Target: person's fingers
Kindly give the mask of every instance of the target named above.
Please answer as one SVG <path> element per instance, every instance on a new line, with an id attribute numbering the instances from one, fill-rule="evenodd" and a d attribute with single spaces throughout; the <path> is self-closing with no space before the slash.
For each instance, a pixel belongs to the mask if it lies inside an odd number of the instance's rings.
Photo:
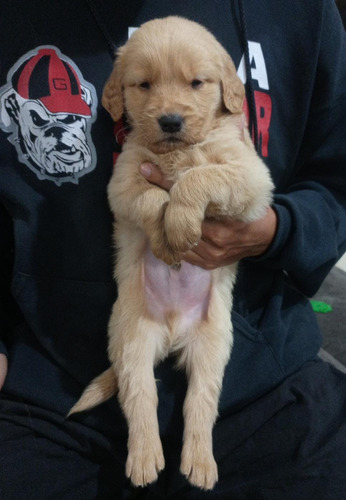
<path id="1" fill-rule="evenodd" d="M 173 182 L 166 179 L 166 178 L 158 167 L 151 163 L 147 162 L 140 165 L 140 172 L 149 182 L 154 184 L 168 191 L 170 190 L 173 185 Z"/>
<path id="2" fill-rule="evenodd" d="M 206 242 L 201 240 L 198 245 L 187 252 L 182 256 L 183 260 L 189 263 L 203 268 L 209 270 L 215 269 L 221 267 L 232 264 L 240 259 L 240 254 L 238 249 L 234 249 L 232 253 L 229 252 L 225 253 L 224 249 L 215 247 Z"/>
<path id="3" fill-rule="evenodd" d="M 0 391 L 3 385 L 7 374 L 8 366 L 8 362 L 6 354 L 0 353 Z"/>

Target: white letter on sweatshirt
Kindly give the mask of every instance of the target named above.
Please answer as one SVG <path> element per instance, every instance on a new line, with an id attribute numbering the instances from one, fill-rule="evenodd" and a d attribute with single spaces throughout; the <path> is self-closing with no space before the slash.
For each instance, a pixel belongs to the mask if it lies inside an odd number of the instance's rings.
<path id="1" fill-rule="evenodd" d="M 269 90 L 268 78 L 263 54 L 260 43 L 254 42 L 249 41 L 248 44 L 252 79 L 258 81 L 259 88 L 265 90 Z M 239 77 L 244 84 L 246 83 L 245 57 L 244 58 L 244 54 L 239 65 L 237 73 Z"/>

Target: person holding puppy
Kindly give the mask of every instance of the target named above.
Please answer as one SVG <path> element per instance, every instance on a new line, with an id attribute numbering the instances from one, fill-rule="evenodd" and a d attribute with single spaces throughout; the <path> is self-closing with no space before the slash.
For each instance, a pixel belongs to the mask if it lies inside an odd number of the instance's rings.
<path id="1" fill-rule="evenodd" d="M 313 295 L 346 247 L 345 115 L 346 43 L 341 21 L 332 0 L 282 3 L 274 8 L 267 2 L 220 2 L 216 13 L 215 2 L 174 2 L 134 1 L 125 7 L 106 1 L 51 2 L 44 10 L 39 1 L 15 2 L 0 7 L 2 61 L 0 86 L 1 196 L 1 331 L 3 342 L 0 369 L 2 384 L 0 411 L 0 438 L 2 454 L 0 496 L 4 499 L 184 498 L 188 499 L 219 498 L 343 498 L 346 433 L 344 414 L 346 395 L 346 377 L 317 358 L 321 337 L 307 297 Z M 92 411 L 66 420 L 67 413 L 91 379 L 107 367 L 107 325 L 116 290 L 112 276 L 112 220 L 105 193 L 120 146 L 123 124 L 115 127 L 100 103 L 102 90 L 112 68 L 114 47 L 124 44 L 132 29 L 150 19 L 173 14 L 190 18 L 206 26 L 229 51 L 248 92 L 244 109 L 257 151 L 269 167 L 276 187 L 274 202 L 262 219 L 249 224 L 233 221 L 204 220 L 201 242 L 184 256 L 186 261 L 210 270 L 240 260 L 232 318 L 235 339 L 232 355 L 226 369 L 214 436 L 214 452 L 219 470 L 219 482 L 208 494 L 190 486 L 179 471 L 182 430 L 181 410 L 186 388 L 184 373 L 174 371 L 170 359 L 158 366 L 155 373 L 159 395 L 158 415 L 167 466 L 154 484 L 139 490 L 132 488 L 125 476 L 127 428 L 115 397 Z M 137 165 L 145 179 L 169 191 L 171 185 L 153 164 Z"/>

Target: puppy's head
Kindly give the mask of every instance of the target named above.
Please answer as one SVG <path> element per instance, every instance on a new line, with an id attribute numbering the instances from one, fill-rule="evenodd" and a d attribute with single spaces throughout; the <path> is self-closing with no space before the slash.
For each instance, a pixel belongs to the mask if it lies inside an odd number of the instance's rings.
<path id="1" fill-rule="evenodd" d="M 202 141 L 210 130 L 216 126 L 218 118 L 225 113 L 241 113 L 244 97 L 244 87 L 237 75 L 231 58 L 210 32 L 198 24 L 180 17 L 168 17 L 147 22 L 136 31 L 125 45 L 119 49 L 113 71 L 105 87 L 102 102 L 116 122 L 125 111 L 138 143 L 144 145 L 156 153 L 163 153 Z"/>

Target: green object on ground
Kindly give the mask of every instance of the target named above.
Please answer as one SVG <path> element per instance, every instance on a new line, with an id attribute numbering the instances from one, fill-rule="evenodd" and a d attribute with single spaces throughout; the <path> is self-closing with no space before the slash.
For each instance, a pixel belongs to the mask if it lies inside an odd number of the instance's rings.
<path id="1" fill-rule="evenodd" d="M 328 313 L 332 311 L 332 307 L 328 304 L 322 301 L 311 300 L 310 302 L 314 311 L 318 313 Z"/>

